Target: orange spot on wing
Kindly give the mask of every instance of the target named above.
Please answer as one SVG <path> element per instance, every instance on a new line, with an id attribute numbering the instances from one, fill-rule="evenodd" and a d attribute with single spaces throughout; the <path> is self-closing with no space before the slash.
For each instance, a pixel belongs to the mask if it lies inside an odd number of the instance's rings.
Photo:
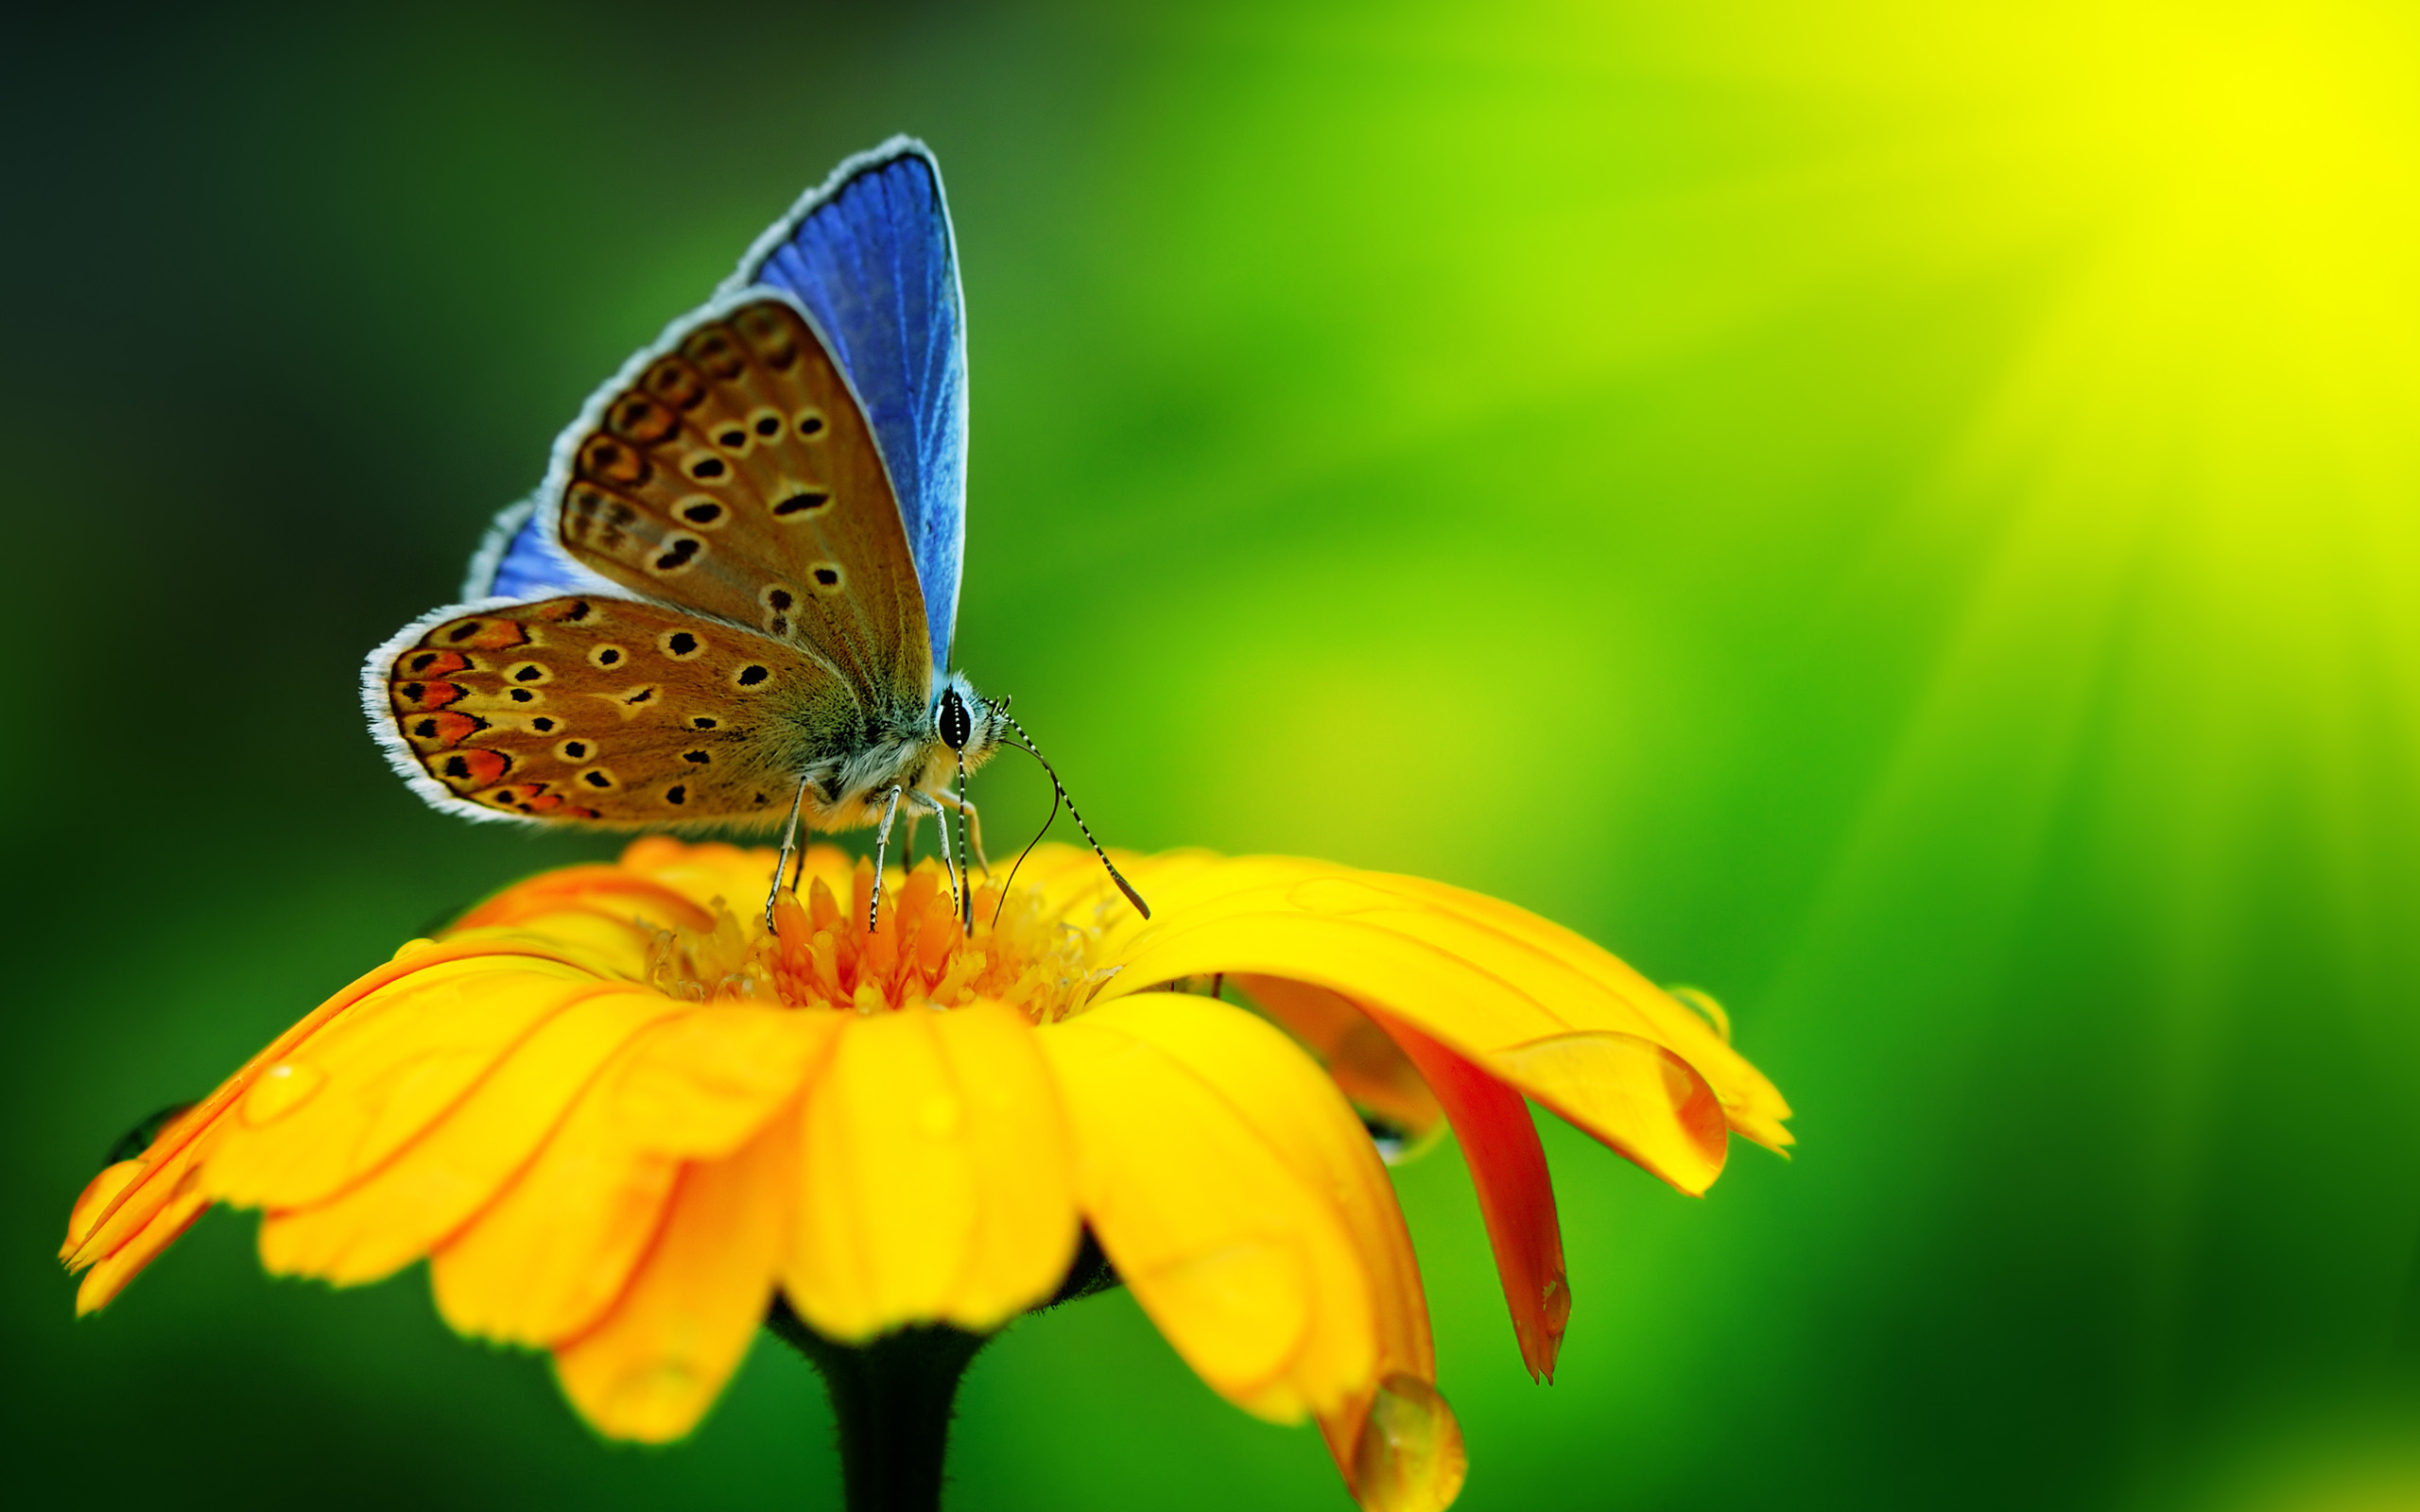
<path id="1" fill-rule="evenodd" d="M 476 627 L 468 634 L 459 633 L 463 627 L 463 621 L 431 632 L 425 644 L 465 650 L 491 650 L 515 647 L 527 643 L 527 634 L 520 624 L 506 618 L 475 622 Z"/>
<path id="2" fill-rule="evenodd" d="M 486 720 L 468 714 L 450 712 L 425 715 L 409 721 L 406 728 L 411 738 L 424 748 L 439 749 L 452 747 L 489 727 Z"/>
<path id="3" fill-rule="evenodd" d="M 448 781 L 484 786 L 494 782 L 510 769 L 512 764 L 510 755 L 493 749 L 474 748 L 444 756 L 432 763 L 433 769 Z"/>
<path id="4" fill-rule="evenodd" d="M 470 667 L 469 658 L 453 651 L 423 648 L 405 653 L 396 660 L 393 676 L 400 679 L 441 678 Z"/>
<path id="5" fill-rule="evenodd" d="M 445 681 L 415 681 L 398 684 L 393 690 L 393 698 L 398 709 L 407 712 L 431 711 L 441 709 L 463 697 L 470 691 L 460 684 Z"/>
<path id="6" fill-rule="evenodd" d="M 601 816 L 593 808 L 572 804 L 564 796 L 548 792 L 549 783 L 544 782 L 496 787 L 475 795 L 478 799 L 492 805 L 534 816 L 569 819 L 595 819 Z"/>

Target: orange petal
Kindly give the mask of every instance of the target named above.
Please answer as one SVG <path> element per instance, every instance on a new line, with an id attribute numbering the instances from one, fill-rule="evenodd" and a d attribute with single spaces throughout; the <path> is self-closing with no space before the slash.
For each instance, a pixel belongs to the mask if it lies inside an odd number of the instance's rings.
<path id="1" fill-rule="evenodd" d="M 1419 1069 L 1443 1107 L 1469 1168 L 1523 1358 L 1533 1377 L 1550 1380 L 1571 1307 L 1555 1199 L 1541 1143 L 1522 1095 L 1409 1025 L 1389 1022 L 1387 1027 Z"/>
<path id="2" fill-rule="evenodd" d="M 1383 1357 L 1399 1352 L 1425 1366 L 1429 1351 L 1425 1306 L 1391 1190 L 1359 1123 L 1321 1072 L 1274 1028 L 1223 1003 L 1179 994 L 1142 994 L 1040 1031 L 1077 1137 L 1080 1200 L 1105 1251 L 1151 1319 L 1204 1381 L 1240 1407 L 1277 1421 L 1348 1411 L 1376 1379 Z"/>
<path id="3" fill-rule="evenodd" d="M 1351 1001 L 1328 989 L 1280 977 L 1242 976 L 1236 982 L 1256 1005 L 1284 1026 L 1318 1057 L 1339 1087 L 1355 1105 L 1390 1121 L 1415 1138 L 1426 1134 L 1443 1116 L 1438 1100 L 1406 1054 L 1372 1018 Z"/>
<path id="4" fill-rule="evenodd" d="M 1063 1116 L 1029 1022 L 997 1003 L 945 1012 L 915 1007 L 864 1018 L 845 1016 L 831 1060 L 805 1102 L 797 1223 L 784 1271 L 785 1290 L 804 1318 L 831 1338 L 853 1341 L 910 1322 L 945 1321 L 978 1332 L 996 1327 L 1053 1292 L 1070 1263 L 1080 1235 Z"/>
<path id="5" fill-rule="evenodd" d="M 430 1273 L 441 1311 L 457 1331 L 513 1343 L 551 1345 L 588 1329 L 615 1298 L 657 1229 L 681 1162 L 725 1158 L 758 1131 L 798 1090 L 835 1025 L 831 1015 L 707 1006 L 642 1033 L 596 1078 L 533 1162 L 458 1235 L 434 1252 Z"/>
<path id="6" fill-rule="evenodd" d="M 646 1026 L 688 1010 L 686 1005 L 650 992 L 629 990 L 588 998 L 563 1010 L 536 1030 L 431 1130 L 379 1170 L 324 1204 L 268 1214 L 260 1229 L 263 1264 L 273 1273 L 315 1276 L 340 1285 L 372 1281 L 417 1259 L 456 1231 L 525 1164 L 607 1060 Z"/>
<path id="7" fill-rule="evenodd" d="M 619 1300 L 596 1326 L 553 1351 L 558 1381 L 589 1423 L 607 1435 L 649 1442 L 678 1439 L 697 1424 L 743 1358 L 766 1314 L 788 1214 L 795 1124 L 786 1116 L 775 1120 L 729 1160 L 687 1165 L 680 1177 L 660 1231 Z"/>

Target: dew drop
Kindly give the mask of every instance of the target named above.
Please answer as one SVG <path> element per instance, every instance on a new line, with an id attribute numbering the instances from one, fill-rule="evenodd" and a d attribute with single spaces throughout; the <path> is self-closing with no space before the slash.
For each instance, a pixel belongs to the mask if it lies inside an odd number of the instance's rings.
<path id="1" fill-rule="evenodd" d="M 1390 1374 L 1378 1386 L 1359 1432 L 1353 1455 L 1352 1479 L 1356 1498 L 1367 1512 L 1439 1512 L 1453 1502 L 1464 1480 L 1467 1467 L 1465 1447 L 1453 1413 L 1432 1385 L 1404 1371 Z"/>
<path id="2" fill-rule="evenodd" d="M 282 1061 L 267 1069 L 245 1098 L 241 1118 L 248 1126 L 264 1127 L 292 1114 L 314 1097 L 325 1081 L 324 1074 L 304 1062 Z"/>

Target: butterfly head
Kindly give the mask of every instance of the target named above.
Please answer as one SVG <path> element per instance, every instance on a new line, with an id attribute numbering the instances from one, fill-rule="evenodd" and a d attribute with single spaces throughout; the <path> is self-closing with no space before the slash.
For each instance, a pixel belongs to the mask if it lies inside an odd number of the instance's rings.
<path id="1" fill-rule="evenodd" d="M 942 743 L 971 770 L 989 758 L 1005 737 L 1009 727 L 1006 717 L 1007 700 L 992 701 L 977 694 L 962 673 L 952 673 L 941 690 L 935 703 L 935 730 Z"/>

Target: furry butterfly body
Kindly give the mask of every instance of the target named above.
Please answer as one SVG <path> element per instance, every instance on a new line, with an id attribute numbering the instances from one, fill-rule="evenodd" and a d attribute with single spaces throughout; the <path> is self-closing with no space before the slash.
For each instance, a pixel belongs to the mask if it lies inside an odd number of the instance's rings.
<path id="1" fill-rule="evenodd" d="M 482 819 L 614 827 L 769 823 L 794 813 L 825 831 L 963 805 L 949 782 L 989 757 L 1008 729 L 1004 713 L 948 666 L 962 546 L 965 369 L 955 253 L 936 167 L 922 146 L 901 139 L 848 163 L 765 234 L 711 302 L 678 320 L 598 391 L 558 442 L 546 483 L 531 500 L 505 512 L 474 562 L 465 602 L 423 616 L 372 654 L 364 673 L 370 721 L 399 771 L 434 806 Z"/>

